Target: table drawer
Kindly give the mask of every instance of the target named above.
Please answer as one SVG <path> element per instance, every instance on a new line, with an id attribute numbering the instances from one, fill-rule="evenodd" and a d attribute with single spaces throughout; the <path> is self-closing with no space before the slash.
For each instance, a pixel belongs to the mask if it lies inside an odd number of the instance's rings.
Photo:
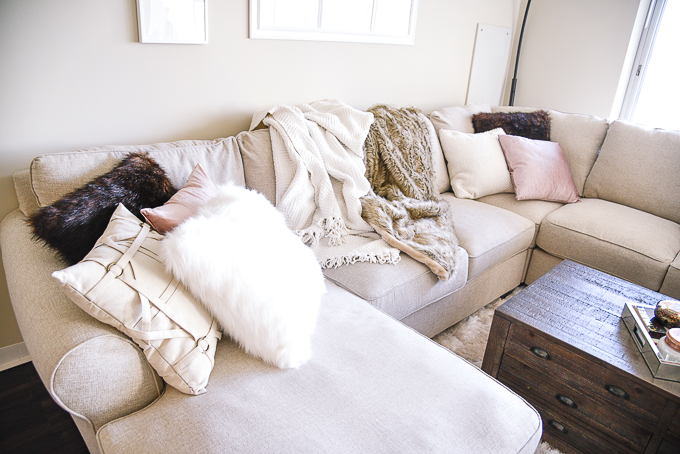
<path id="1" fill-rule="evenodd" d="M 611 408 L 615 407 L 627 412 L 631 418 L 643 425 L 654 428 L 667 400 L 662 396 L 634 382 L 623 376 L 597 364 L 577 353 L 559 345 L 523 327 L 513 324 L 510 329 L 509 339 L 505 349 L 505 354 L 549 376 L 558 377 L 560 381 L 589 395 L 603 404 Z"/>
<path id="2" fill-rule="evenodd" d="M 680 451 L 680 438 L 667 437 L 663 439 L 663 440 L 656 454 L 678 454 Z"/>
<path id="3" fill-rule="evenodd" d="M 667 432 L 670 435 L 676 438 L 680 439 L 680 409 L 679 409 L 673 419 L 671 423 Z"/>
<path id="4" fill-rule="evenodd" d="M 530 395 L 525 392 L 519 385 L 509 380 L 499 379 L 501 381 L 514 390 L 532 404 L 540 414 L 543 422 L 543 427 L 544 433 L 548 433 L 553 437 L 561 439 L 566 443 L 584 454 L 631 454 L 634 452 L 607 439 L 596 432 L 584 426 L 575 420 L 538 401 Z"/>
<path id="5" fill-rule="evenodd" d="M 526 394 L 538 399 L 548 402 L 561 409 L 563 413 L 601 432 L 627 447 L 637 452 L 643 452 L 652 436 L 652 432 L 644 427 L 636 424 L 628 418 L 626 414 L 617 409 L 604 406 L 579 391 L 551 378 L 512 358 L 505 356 L 503 360 L 498 376 L 500 380 L 510 381 L 521 387 Z"/>
<path id="6" fill-rule="evenodd" d="M 662 442 L 657 454 L 676 454 L 680 453 L 680 410 L 678 410 Z"/>

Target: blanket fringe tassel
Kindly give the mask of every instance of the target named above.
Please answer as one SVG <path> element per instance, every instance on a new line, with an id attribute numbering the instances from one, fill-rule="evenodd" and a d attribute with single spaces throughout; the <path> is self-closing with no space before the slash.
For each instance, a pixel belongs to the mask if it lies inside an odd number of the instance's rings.
<path id="1" fill-rule="evenodd" d="M 317 220 L 310 226 L 304 229 L 295 232 L 306 245 L 313 246 L 318 244 L 321 238 L 327 237 L 329 246 L 338 246 L 345 242 L 344 237 L 350 233 L 343 219 L 336 217 Z"/>
<path id="2" fill-rule="evenodd" d="M 348 256 L 331 258 L 321 261 L 320 264 L 323 269 L 332 268 L 337 268 L 344 265 L 350 265 L 359 262 L 366 262 L 380 264 L 397 264 L 400 260 L 399 250 L 397 250 L 395 251 L 382 253 L 377 255 L 361 254 L 356 254 Z"/>

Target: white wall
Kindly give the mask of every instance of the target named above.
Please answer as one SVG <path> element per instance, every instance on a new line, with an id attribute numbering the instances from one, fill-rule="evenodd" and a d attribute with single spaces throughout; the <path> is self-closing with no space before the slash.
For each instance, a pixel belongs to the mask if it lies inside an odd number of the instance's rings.
<path id="1" fill-rule="evenodd" d="M 27 168 L 32 158 L 43 153 L 65 151 L 96 145 L 148 143 L 186 139 L 206 139 L 232 135 L 248 127 L 253 111 L 278 103 L 301 103 L 336 97 L 361 110 L 377 103 L 418 106 L 426 112 L 445 106 L 464 104 L 477 22 L 511 28 L 517 10 L 509 0 L 420 0 L 414 46 L 257 40 L 248 39 L 248 0 L 209 0 L 209 45 L 158 45 L 137 43 L 136 0 L 0 0 L 0 219 L 17 207 L 11 176 L 14 171 Z M 5 287 L 4 272 L 0 268 L 0 347 L 21 342 Z"/>
<path id="2" fill-rule="evenodd" d="M 620 81 L 625 83 L 630 70 L 630 59 L 627 59 L 631 36 L 639 32 L 636 21 L 641 0 L 533 0 L 530 7 L 521 52 L 514 106 L 547 107 L 567 112 L 585 113 L 607 118 L 620 107 L 619 90 Z M 515 51 L 527 1 L 522 0 L 517 18 L 516 29 Z M 505 98 L 509 100 L 509 89 L 514 69 L 514 53 Z"/>

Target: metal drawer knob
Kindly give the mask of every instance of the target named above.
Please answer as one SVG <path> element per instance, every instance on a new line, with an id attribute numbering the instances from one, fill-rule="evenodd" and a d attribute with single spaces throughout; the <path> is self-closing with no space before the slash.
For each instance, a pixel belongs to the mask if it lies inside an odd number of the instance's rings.
<path id="1" fill-rule="evenodd" d="M 629 396 L 627 392 L 620 388 L 616 386 L 612 385 L 606 385 L 605 388 L 609 393 L 616 397 L 621 398 L 627 400 L 629 399 Z"/>
<path id="2" fill-rule="evenodd" d="M 549 353 L 543 349 L 539 347 L 534 346 L 530 348 L 530 351 L 535 355 L 543 359 L 550 360 L 551 358 Z"/>
<path id="3" fill-rule="evenodd" d="M 548 423 L 552 428 L 563 434 L 567 434 L 568 432 L 567 428 L 561 423 L 559 421 L 553 420 L 549 420 Z"/>
<path id="4" fill-rule="evenodd" d="M 555 397 L 560 403 L 568 407 L 575 409 L 577 408 L 577 405 L 574 400 L 570 398 L 567 396 L 561 394 L 557 394 Z"/>

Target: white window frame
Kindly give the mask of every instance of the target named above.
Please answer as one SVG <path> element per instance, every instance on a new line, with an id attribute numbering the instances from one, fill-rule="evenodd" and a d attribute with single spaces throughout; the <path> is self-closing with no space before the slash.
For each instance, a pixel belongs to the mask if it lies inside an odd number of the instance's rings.
<path id="1" fill-rule="evenodd" d="M 255 39 L 313 40 L 318 41 L 353 42 L 407 45 L 413 45 L 415 38 L 415 30 L 418 0 L 411 0 L 408 33 L 396 35 L 379 34 L 373 31 L 366 33 L 335 31 L 326 31 L 320 28 L 321 12 L 323 5 L 323 0 L 319 0 L 319 22 L 317 28 L 309 29 L 266 26 L 262 25 L 261 17 L 267 13 L 262 10 L 261 0 L 249 0 L 249 38 Z M 373 11 L 371 21 L 371 29 L 373 30 L 378 2 L 387 0 L 373 0 Z"/>
<path id="2" fill-rule="evenodd" d="M 635 58 L 619 117 L 626 120 L 631 120 L 633 116 L 635 109 L 642 87 L 646 70 L 651 56 L 659 24 L 666 4 L 666 0 L 652 0 L 647 15 Z"/>

